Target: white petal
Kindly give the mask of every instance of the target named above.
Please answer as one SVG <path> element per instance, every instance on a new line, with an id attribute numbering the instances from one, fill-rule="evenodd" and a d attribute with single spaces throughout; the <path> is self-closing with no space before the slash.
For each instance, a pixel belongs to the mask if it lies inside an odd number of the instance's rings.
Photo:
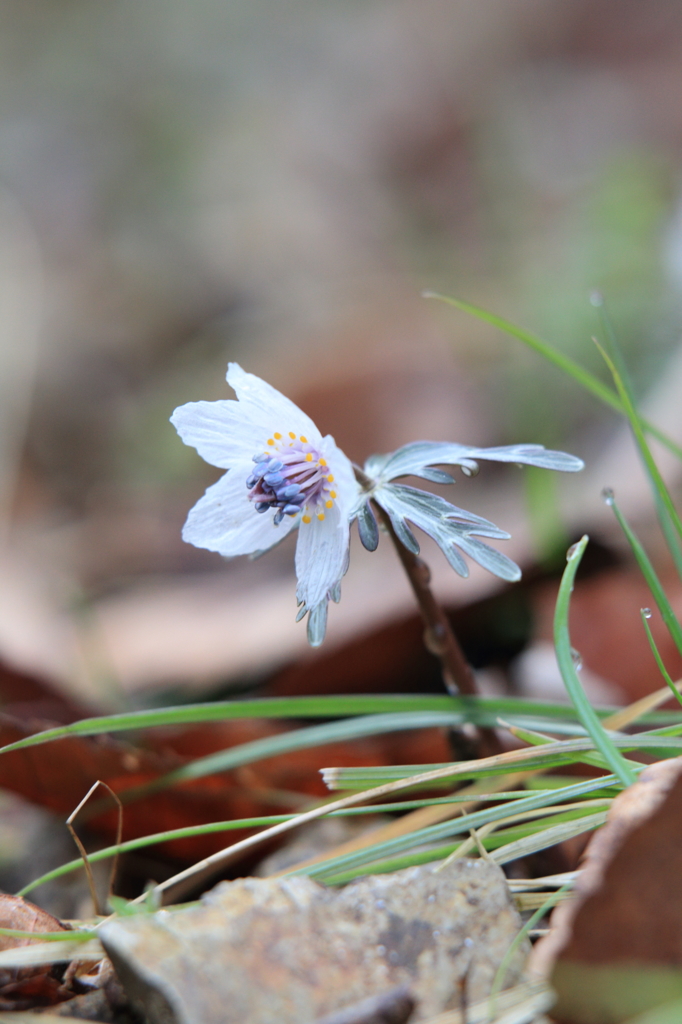
<path id="1" fill-rule="evenodd" d="M 207 490 L 205 494 L 189 513 L 182 535 L 185 541 L 195 546 L 217 552 L 226 557 L 248 554 L 268 549 L 282 540 L 296 525 L 299 518 L 286 516 L 279 526 L 274 525 L 272 512 L 258 513 L 247 495 L 246 480 L 253 467 L 251 460 L 238 464 Z"/>
<path id="2" fill-rule="evenodd" d="M 346 568 L 349 543 L 349 520 L 336 504 L 331 510 L 327 511 L 321 521 L 314 514 L 309 524 L 301 522 L 296 550 L 296 571 L 299 582 L 297 592 L 298 599 L 311 609 L 319 604 L 342 578 Z"/>
<path id="3" fill-rule="evenodd" d="M 319 443 L 322 435 L 312 420 L 291 401 L 270 385 L 257 376 L 247 373 L 236 363 L 228 363 L 227 381 L 236 392 L 240 405 L 252 419 L 265 416 L 269 431 L 278 431 L 286 435 L 290 431 L 304 436 L 312 443 Z"/>
<path id="4" fill-rule="evenodd" d="M 333 487 L 337 494 L 336 504 L 343 514 L 350 520 L 352 513 L 356 510 L 361 492 L 360 486 L 356 480 L 352 464 L 346 455 L 336 444 L 332 435 L 327 435 L 320 442 L 320 452 L 326 459 L 330 470 L 334 477 Z"/>
<path id="5" fill-rule="evenodd" d="M 264 447 L 270 435 L 268 424 L 254 421 L 249 411 L 244 409 L 239 402 L 230 400 L 188 403 L 176 409 L 171 417 L 171 421 L 185 444 L 195 447 L 205 461 L 220 468 L 229 468 L 239 461 L 251 461 L 251 456 Z"/>

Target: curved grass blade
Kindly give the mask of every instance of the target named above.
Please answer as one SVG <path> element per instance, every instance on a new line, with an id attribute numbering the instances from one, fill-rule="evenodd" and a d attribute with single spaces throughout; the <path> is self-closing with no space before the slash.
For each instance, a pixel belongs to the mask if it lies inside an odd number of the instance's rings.
<path id="1" fill-rule="evenodd" d="M 654 568 L 643 546 L 621 512 L 612 493 L 607 491 L 605 498 L 608 505 L 612 508 L 618 522 L 626 537 L 641 571 L 645 579 L 668 630 L 678 650 L 682 655 L 682 628 L 671 606 L 664 589 Z"/>
<path id="2" fill-rule="evenodd" d="M 651 615 L 650 609 L 642 609 L 640 613 L 649 644 L 660 672 L 678 702 L 682 705 L 682 697 L 667 670 L 659 652 L 648 621 Z"/>
<path id="3" fill-rule="evenodd" d="M 545 341 L 498 316 L 469 303 L 431 291 L 422 293 L 425 298 L 434 298 L 491 324 L 505 333 L 518 339 L 577 381 L 581 386 L 615 411 L 623 414 L 624 410 L 618 395 L 578 363 L 555 349 Z M 646 432 L 655 437 L 678 458 L 682 459 L 682 448 L 662 431 L 646 419 L 640 420 Z"/>
<path id="4" fill-rule="evenodd" d="M 564 684 L 582 723 L 590 735 L 596 748 L 602 755 L 612 771 L 626 787 L 633 783 L 636 777 L 631 767 L 623 757 L 603 727 L 597 715 L 588 700 L 578 676 L 573 659 L 568 623 L 570 599 L 576 573 L 589 539 L 586 534 L 579 542 L 571 547 L 567 555 L 567 564 L 562 577 L 556 604 L 554 623 L 554 638 L 557 660 Z"/>
<path id="5" fill-rule="evenodd" d="M 682 579 L 682 546 L 675 525 L 655 479 L 649 470 L 649 462 L 653 460 L 644 436 L 645 432 L 638 413 L 634 391 L 625 360 L 603 298 L 600 293 L 595 293 L 590 301 L 598 309 L 606 341 L 606 347 L 617 371 L 614 381 L 619 391 L 624 390 L 627 401 L 626 411 L 638 446 L 648 472 L 658 520 L 674 563 Z M 634 415 L 635 424 L 628 407 Z"/>
<path id="6" fill-rule="evenodd" d="M 619 395 L 624 414 L 627 418 L 638 449 L 646 470 L 649 476 L 654 493 L 658 496 L 660 502 L 664 507 L 678 536 L 682 538 L 682 524 L 669 492 L 647 443 L 642 423 L 635 406 L 633 395 L 620 373 L 614 361 L 599 343 L 595 341 L 598 349 L 611 373 Z"/>

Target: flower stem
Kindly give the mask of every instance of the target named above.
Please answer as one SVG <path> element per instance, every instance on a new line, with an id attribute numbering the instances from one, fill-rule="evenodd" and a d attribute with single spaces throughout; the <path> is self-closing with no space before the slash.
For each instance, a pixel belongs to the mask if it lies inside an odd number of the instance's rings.
<path id="1" fill-rule="evenodd" d="M 406 573 L 418 604 L 425 627 L 424 642 L 427 649 L 439 659 L 441 663 L 444 683 L 449 693 L 456 694 L 478 695 L 478 691 L 474 674 L 451 627 L 448 617 L 436 599 L 430 585 L 431 574 L 427 564 L 404 546 L 398 537 L 387 513 L 377 504 L 373 502 L 375 510 L 383 526 L 393 542 L 402 565 Z M 475 757 L 501 752 L 501 744 L 494 729 L 485 727 L 476 728 L 473 739 L 477 750 Z"/>

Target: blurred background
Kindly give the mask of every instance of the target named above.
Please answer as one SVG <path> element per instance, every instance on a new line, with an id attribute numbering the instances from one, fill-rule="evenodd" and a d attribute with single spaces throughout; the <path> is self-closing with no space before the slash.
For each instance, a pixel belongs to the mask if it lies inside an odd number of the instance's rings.
<path id="1" fill-rule="evenodd" d="M 256 563 L 230 562 L 182 543 L 179 532 L 188 510 L 219 473 L 182 445 L 167 420 L 176 404 L 232 396 L 223 378 L 230 358 L 292 396 L 356 461 L 422 437 L 480 445 L 538 442 L 572 451 L 588 461 L 586 474 L 561 480 L 511 467 L 486 466 L 475 481 L 459 478 L 453 499 L 514 533 L 503 549 L 532 570 L 553 546 L 586 529 L 619 543 L 598 492 L 614 485 L 625 508 L 646 531 L 649 506 L 635 458 L 618 420 L 523 346 L 478 321 L 420 296 L 425 288 L 453 294 L 526 326 L 607 379 L 590 338 L 601 328 L 589 294 L 602 290 L 644 406 L 660 426 L 680 436 L 682 273 L 682 6 L 675 0 L 373 0 L 192 0 L 5 0 L 0 9 L 0 499 L 3 541 L 0 587 L 0 658 L 58 683 L 95 707 L 118 707 L 174 687 L 196 694 L 260 677 L 308 655 L 303 626 L 296 626 L 291 542 Z M 331 615 L 326 656 L 407 613 L 411 598 L 385 541 L 373 557 L 355 547 L 341 605 Z M 499 585 L 480 570 L 462 582 L 426 544 L 438 592 L 455 605 L 485 598 Z"/>

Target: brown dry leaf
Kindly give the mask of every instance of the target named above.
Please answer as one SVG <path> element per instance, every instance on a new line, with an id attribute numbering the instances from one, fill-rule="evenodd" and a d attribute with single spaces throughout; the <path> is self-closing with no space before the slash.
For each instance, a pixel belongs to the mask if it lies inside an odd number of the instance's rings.
<path id="1" fill-rule="evenodd" d="M 0 758 L 0 786 L 67 817 L 97 780 L 104 782 L 124 798 L 124 836 L 126 840 L 166 830 L 211 822 L 296 811 L 307 798 L 325 798 L 328 794 L 319 772 L 328 762 L 352 767 L 404 763 L 427 763 L 449 760 L 450 754 L 445 730 L 426 729 L 343 742 L 282 754 L 215 775 L 208 776 L 127 804 L 125 794 L 198 756 L 289 731 L 291 725 L 267 720 L 245 719 L 172 730 L 155 730 L 141 735 L 139 747 L 107 736 L 92 738 L 72 736 L 53 743 L 5 753 Z M 180 860 L 196 861 L 251 833 L 240 830 L 195 837 L 164 844 L 165 854 Z M 117 811 L 112 800 L 96 801 L 100 807 L 108 805 L 112 808 L 91 818 L 87 806 L 78 818 L 88 822 L 88 828 L 110 842 L 116 841 Z M 36 722 L 29 727 L 0 714 L 0 744 L 13 742 L 35 731 Z"/>
<path id="2" fill-rule="evenodd" d="M 51 965 L 45 964 L 15 969 L 0 968 L 0 1009 L 24 1009 L 41 1005 L 52 1005 L 70 997 L 70 993 L 64 989 L 59 980 L 51 975 Z M 59 920 L 43 910 L 19 897 L 0 893 L 0 927 L 34 933 L 36 938 L 42 933 L 69 932 Z M 0 950 L 7 950 L 30 945 L 33 939 L 26 937 L 0 935 Z"/>
<path id="3" fill-rule="evenodd" d="M 61 922 L 50 914 L 20 897 L 2 893 L 0 897 L 0 928 L 36 933 L 36 938 L 40 933 L 69 932 Z M 30 945 L 32 938 L 0 935 L 0 951 Z M 45 970 L 41 966 L 37 973 L 41 973 Z M 31 968 L 29 973 L 36 973 L 35 969 Z"/>
<path id="4" fill-rule="evenodd" d="M 129 996 L 140 1003 L 153 1024 L 304 1024 L 400 986 L 408 986 L 417 1003 L 415 1021 L 486 997 L 498 966 L 521 925 L 501 871 L 489 862 L 461 860 L 436 873 L 431 865 L 360 879 L 339 890 L 328 889 L 303 876 L 264 880 L 249 878 L 222 884 L 204 897 L 199 907 L 107 922 L 99 935 Z M 507 977 L 509 984 L 517 982 L 526 950 L 516 956 Z"/>
<path id="5" fill-rule="evenodd" d="M 536 946 L 529 964 L 534 971 L 549 973 L 559 998 L 553 1013 L 557 1020 L 574 1024 L 611 1024 L 682 995 L 682 757 L 650 765 L 633 785 L 614 801 L 606 825 L 590 842 L 576 888 L 576 898 L 554 910 L 550 935 Z"/>
<path id="6" fill-rule="evenodd" d="M 178 787 L 125 805 L 124 840 L 157 832 L 210 822 L 298 810 L 305 798 L 323 798 L 328 794 L 318 772 L 327 762 L 349 766 L 446 761 L 451 757 L 445 729 L 423 729 L 408 733 L 389 734 L 283 754 Z M 199 756 L 290 731 L 292 723 L 259 719 L 242 719 L 184 727 L 160 728 L 137 734 L 135 745 L 110 736 L 88 737 L 72 736 L 53 743 L 5 753 L 0 756 L 0 786 L 65 817 L 71 813 L 94 783 L 100 780 L 122 795 Z M 44 681 L 18 672 L 0 663 L 0 745 L 8 744 L 52 725 L 72 722 L 91 713 L 64 696 Z M 186 861 L 199 860 L 223 848 L 227 841 L 224 832 L 165 844 L 164 855 Z M 87 806 L 78 818 L 106 841 L 115 842 L 118 813 L 112 801 L 97 801 Z M 230 832 L 228 841 L 236 841 L 250 833 L 243 830 Z M 95 806 L 111 806 L 111 810 L 93 817 Z"/>

